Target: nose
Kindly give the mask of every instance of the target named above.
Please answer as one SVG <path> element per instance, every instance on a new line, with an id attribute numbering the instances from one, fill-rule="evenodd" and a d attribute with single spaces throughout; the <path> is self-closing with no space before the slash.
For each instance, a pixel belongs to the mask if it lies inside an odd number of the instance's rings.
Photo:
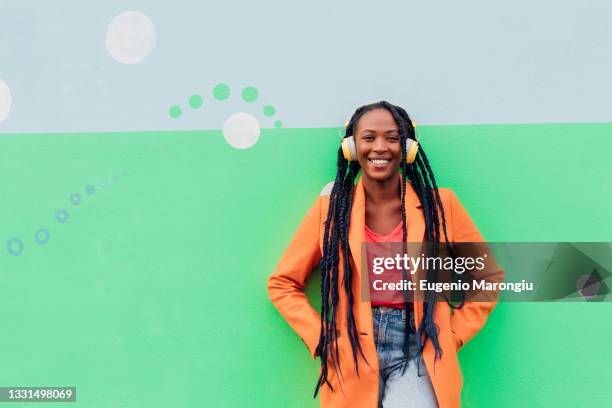
<path id="1" fill-rule="evenodd" d="M 375 140 L 374 146 L 373 147 L 373 151 L 380 153 L 387 152 L 388 148 L 387 142 L 385 138 L 377 137 Z"/>

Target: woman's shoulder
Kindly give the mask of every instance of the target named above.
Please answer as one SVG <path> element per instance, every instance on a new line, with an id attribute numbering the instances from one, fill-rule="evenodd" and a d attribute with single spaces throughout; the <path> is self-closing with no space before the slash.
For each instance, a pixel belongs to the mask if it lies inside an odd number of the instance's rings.
<path id="1" fill-rule="evenodd" d="M 443 203 L 443 204 L 448 203 L 450 204 L 451 199 L 454 197 L 455 193 L 453 189 L 449 187 L 439 187 L 438 189 L 440 196 L 440 198 Z"/>

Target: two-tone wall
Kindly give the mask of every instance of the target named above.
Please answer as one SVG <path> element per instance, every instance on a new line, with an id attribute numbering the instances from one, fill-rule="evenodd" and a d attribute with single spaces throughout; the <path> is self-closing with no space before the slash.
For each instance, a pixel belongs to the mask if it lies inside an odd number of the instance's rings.
<path id="1" fill-rule="evenodd" d="M 314 1 L 297 4 L 279 1 L 75 2 L 0 2 L 0 233 L 0 312 L 3 322 L 0 349 L 0 385 L 76 385 L 79 407 L 319 406 L 311 397 L 319 367 L 267 299 L 265 284 L 307 208 L 333 176 L 340 126 L 358 105 L 382 98 L 403 105 L 415 118 L 440 185 L 453 187 L 488 241 L 612 241 L 612 164 L 612 52 L 607 40 L 612 34 L 612 6 L 604 1 L 490 3 L 485 1 L 390 2 Z M 500 303 L 483 331 L 461 351 L 464 407 L 565 406 L 607 406 L 611 401 L 612 356 L 609 302 Z M 314 304 L 318 304 L 315 272 L 308 289 Z"/>

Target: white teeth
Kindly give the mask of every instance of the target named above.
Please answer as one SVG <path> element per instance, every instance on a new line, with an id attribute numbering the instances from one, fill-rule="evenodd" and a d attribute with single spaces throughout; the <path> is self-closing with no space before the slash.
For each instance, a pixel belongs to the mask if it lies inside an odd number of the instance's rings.
<path id="1" fill-rule="evenodd" d="M 389 163 L 389 160 L 376 160 L 370 159 L 368 160 L 374 164 L 383 165 Z"/>

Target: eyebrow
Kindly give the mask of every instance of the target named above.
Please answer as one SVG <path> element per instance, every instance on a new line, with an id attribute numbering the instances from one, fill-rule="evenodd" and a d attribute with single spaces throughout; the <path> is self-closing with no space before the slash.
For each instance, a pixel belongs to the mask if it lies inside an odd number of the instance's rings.
<path id="1" fill-rule="evenodd" d="M 386 130 L 385 133 L 398 132 L 400 131 L 397 129 L 388 129 L 390 130 Z M 374 130 L 369 129 L 365 129 L 360 132 L 362 133 L 368 132 L 372 132 L 376 133 L 376 131 Z"/>

